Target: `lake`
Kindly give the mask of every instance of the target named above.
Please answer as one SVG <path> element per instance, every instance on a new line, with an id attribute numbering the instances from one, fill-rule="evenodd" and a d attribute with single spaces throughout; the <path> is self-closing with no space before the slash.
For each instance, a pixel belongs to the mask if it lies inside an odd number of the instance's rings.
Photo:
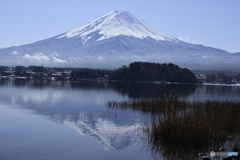
<path id="1" fill-rule="evenodd" d="M 126 159 L 137 160 L 150 160 L 155 158 L 142 140 L 142 132 L 141 128 L 150 120 L 150 116 L 128 110 L 124 110 L 110 109 L 107 105 L 109 101 L 134 99 L 143 98 L 156 98 L 171 94 L 177 94 L 184 98 L 195 99 L 222 99 L 239 100 L 240 94 L 240 86 L 200 85 L 169 84 L 165 85 L 148 83 L 114 83 L 92 82 L 74 82 L 52 81 L 44 81 L 20 79 L 0 79 L 0 159 L 13 160 L 17 159 L 20 160 L 67 160 L 65 159 L 77 160 L 81 159 L 88 160 L 96 159 L 101 160 L 111 159 L 118 160 Z M 168 158 L 168 155 L 163 155 L 161 159 Z"/>

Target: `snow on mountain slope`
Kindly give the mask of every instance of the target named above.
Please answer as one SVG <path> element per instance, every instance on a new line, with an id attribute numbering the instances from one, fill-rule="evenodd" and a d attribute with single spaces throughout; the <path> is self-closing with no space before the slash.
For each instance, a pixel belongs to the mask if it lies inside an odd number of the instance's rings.
<path id="1" fill-rule="evenodd" d="M 166 35 L 154 29 L 138 18 L 125 11 L 113 11 L 83 26 L 44 40 L 38 41 L 33 43 L 15 47 L 0 49 L 0 64 L 9 66 L 24 65 L 41 65 L 57 67 L 80 67 L 103 68 L 117 68 L 122 65 L 126 65 L 134 61 L 145 61 L 163 63 L 174 63 L 178 65 L 192 69 L 232 69 L 236 70 L 240 69 L 239 64 L 240 54 L 233 54 L 223 50 L 205 46 L 187 43 L 175 38 Z"/>
<path id="2" fill-rule="evenodd" d="M 148 25 L 143 21 L 135 17 L 128 12 L 124 11 L 115 11 L 107 14 L 103 16 L 98 19 L 93 21 L 88 24 L 78 28 L 72 30 L 58 37 L 59 38 L 68 37 L 66 38 L 71 38 L 77 36 L 81 37 L 83 41 L 82 40 L 83 44 L 92 37 L 87 35 L 96 32 L 102 36 L 96 40 L 98 41 L 114 37 L 121 35 L 128 36 L 130 36 L 141 39 L 150 37 L 156 40 L 162 40 L 169 41 L 174 40 L 178 40 L 165 35 L 154 29 Z"/>

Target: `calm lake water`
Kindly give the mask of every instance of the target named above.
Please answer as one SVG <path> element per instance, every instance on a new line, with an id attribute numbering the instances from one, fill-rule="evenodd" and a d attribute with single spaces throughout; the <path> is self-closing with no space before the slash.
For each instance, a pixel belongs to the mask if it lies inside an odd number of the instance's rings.
<path id="1" fill-rule="evenodd" d="M 87 160 L 107 160 L 120 160 L 124 159 L 139 160 L 150 160 L 154 158 L 142 141 L 142 132 L 141 127 L 149 121 L 150 117 L 137 112 L 109 109 L 107 103 L 113 100 L 123 100 L 140 98 L 161 97 L 165 94 L 176 93 L 185 98 L 214 99 L 225 99 L 238 100 L 240 96 L 240 86 L 222 86 L 200 85 L 186 85 L 174 84 L 168 85 L 137 83 L 109 83 L 87 82 L 36 81 L 21 79 L 10 80 L 0 79 L 0 159 L 7 160 L 67 160 L 78 160 L 82 159 Z M 168 158 L 165 154 L 161 159 Z"/>

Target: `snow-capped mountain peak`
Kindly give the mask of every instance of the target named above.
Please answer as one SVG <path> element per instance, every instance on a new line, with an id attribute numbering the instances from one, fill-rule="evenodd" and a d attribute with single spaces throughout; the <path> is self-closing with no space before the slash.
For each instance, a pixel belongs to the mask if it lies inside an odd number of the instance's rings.
<path id="1" fill-rule="evenodd" d="M 135 61 L 143 61 L 163 63 L 171 62 L 184 67 L 195 69 L 230 69 L 239 70 L 239 64 L 240 54 L 231 54 L 228 52 L 223 50 L 196 44 L 187 43 L 175 38 L 166 35 L 152 28 L 140 19 L 125 11 L 113 11 L 85 25 L 53 37 L 25 45 L 1 49 L 0 50 L 0 63 L 3 65 L 41 65 L 57 67 L 58 66 L 64 66 L 100 68 L 109 68 L 114 69 L 120 66 L 128 64 Z"/>
<path id="2" fill-rule="evenodd" d="M 96 33 L 97 31 L 101 38 L 97 37 L 96 41 L 98 41 L 118 36 L 120 35 L 129 36 L 142 39 L 147 38 L 152 38 L 156 40 L 159 40 L 172 41 L 177 39 L 165 35 L 149 26 L 145 22 L 125 11 L 113 11 L 83 26 L 69 31 L 58 37 L 58 39 L 61 38 L 65 37 L 69 38 L 79 36 L 77 37 L 82 37 L 83 43 L 85 43 L 88 39 L 92 38 L 90 33 Z"/>

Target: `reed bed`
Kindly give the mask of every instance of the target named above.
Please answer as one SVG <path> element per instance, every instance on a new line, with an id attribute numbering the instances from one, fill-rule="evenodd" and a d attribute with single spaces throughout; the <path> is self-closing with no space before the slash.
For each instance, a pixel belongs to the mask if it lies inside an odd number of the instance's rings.
<path id="1" fill-rule="evenodd" d="M 151 137 L 148 137 L 156 141 L 159 139 L 166 139 L 175 143 L 180 144 L 184 146 L 192 146 L 196 145 L 199 146 L 209 144 L 213 141 L 223 141 L 230 140 L 234 138 L 238 138 L 238 134 L 240 133 L 240 103 L 227 101 L 220 101 L 208 100 L 206 101 L 197 101 L 189 103 L 185 111 L 178 112 L 174 112 L 168 111 L 157 117 L 145 128 L 145 131 L 151 132 Z"/>
<path id="2" fill-rule="evenodd" d="M 115 101 L 109 102 L 109 107 L 114 108 L 127 109 L 135 111 L 140 111 L 145 114 L 149 114 L 153 115 L 151 122 L 146 125 L 143 129 L 144 133 L 144 137 L 149 147 L 154 153 L 161 152 L 161 153 L 166 152 L 166 146 L 179 146 L 179 148 L 184 148 L 195 149 L 195 151 L 199 151 L 206 147 L 211 148 L 215 146 L 223 145 L 227 142 L 231 142 L 238 141 L 240 137 L 240 102 L 236 101 L 220 100 L 202 100 L 202 101 L 195 99 L 190 101 L 185 99 L 181 99 L 173 96 L 169 98 L 147 99 L 125 101 L 119 102 Z"/>
<path id="3" fill-rule="evenodd" d="M 125 101 L 109 101 L 108 103 L 108 107 L 112 109 L 119 109 L 126 110 L 139 111 L 145 114 L 157 115 L 161 113 L 163 113 L 167 111 L 174 112 L 181 110 L 185 110 L 188 102 L 185 100 L 180 100 L 177 95 L 168 95 L 170 96 L 165 96 L 162 98 L 158 97 L 160 98 L 146 99 L 137 99 Z"/>

